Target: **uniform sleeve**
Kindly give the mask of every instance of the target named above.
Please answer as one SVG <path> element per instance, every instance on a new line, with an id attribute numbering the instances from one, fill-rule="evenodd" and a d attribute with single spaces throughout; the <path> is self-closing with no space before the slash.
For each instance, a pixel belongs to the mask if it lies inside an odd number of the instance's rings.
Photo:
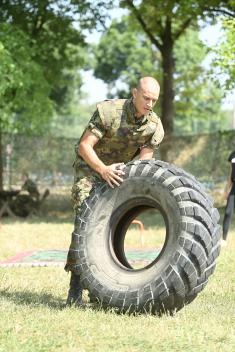
<path id="1" fill-rule="evenodd" d="M 153 149 L 157 149 L 162 141 L 164 136 L 164 130 L 160 119 L 159 118 L 156 129 L 150 140 L 142 147 L 149 147 Z"/>
<path id="2" fill-rule="evenodd" d="M 87 129 L 89 129 L 94 135 L 100 139 L 104 136 L 105 133 L 105 129 L 99 114 L 98 109 L 94 112 L 94 113 L 89 122 L 88 125 Z"/>

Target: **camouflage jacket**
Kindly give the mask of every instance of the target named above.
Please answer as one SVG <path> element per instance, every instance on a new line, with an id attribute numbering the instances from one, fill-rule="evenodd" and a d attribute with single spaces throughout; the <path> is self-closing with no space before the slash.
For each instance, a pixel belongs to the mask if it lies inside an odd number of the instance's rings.
<path id="1" fill-rule="evenodd" d="M 35 182 L 30 179 L 27 179 L 24 184 L 23 183 L 22 190 L 23 190 L 27 191 L 31 196 L 36 198 L 38 199 L 40 195 Z"/>
<path id="2" fill-rule="evenodd" d="M 104 163 L 108 165 L 115 163 L 122 162 L 126 163 L 138 155 L 141 149 L 146 146 L 153 148 L 157 148 L 164 136 L 164 132 L 161 121 L 153 111 L 140 118 L 136 118 L 136 109 L 135 108 L 132 99 L 126 99 L 110 100 L 102 102 L 97 105 L 97 109 L 90 120 L 86 129 L 84 132 L 88 129 L 100 139 L 94 147 L 95 152 Z M 75 147 L 76 159 L 74 163 L 75 171 L 75 175 L 80 178 L 94 172 L 78 154 L 77 151 L 79 144 L 79 140 Z"/>

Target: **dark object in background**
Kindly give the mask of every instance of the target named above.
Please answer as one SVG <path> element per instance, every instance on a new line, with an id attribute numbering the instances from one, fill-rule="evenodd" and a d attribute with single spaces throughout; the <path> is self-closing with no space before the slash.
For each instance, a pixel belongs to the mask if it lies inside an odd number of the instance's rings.
<path id="1" fill-rule="evenodd" d="M 1 190 L 0 193 L 0 218 L 4 215 L 15 216 L 15 215 L 12 211 L 10 205 L 11 202 L 14 197 L 16 197 L 20 191 L 16 190 L 17 191 L 9 191 Z"/>
<path id="2" fill-rule="evenodd" d="M 39 202 L 34 200 L 30 195 L 24 194 L 20 194 L 16 196 L 16 198 L 11 201 L 10 207 L 13 212 L 16 216 L 23 217 L 27 217 L 30 213 L 34 213 L 38 210 L 39 204 Z"/>
<path id="3" fill-rule="evenodd" d="M 49 189 L 46 189 L 42 196 L 36 199 L 29 194 L 22 193 L 21 191 L 0 191 L 0 218 L 7 215 L 12 217 L 17 216 L 22 217 L 26 217 L 32 213 L 37 213 L 40 209 L 40 208 L 44 201 L 50 194 Z"/>

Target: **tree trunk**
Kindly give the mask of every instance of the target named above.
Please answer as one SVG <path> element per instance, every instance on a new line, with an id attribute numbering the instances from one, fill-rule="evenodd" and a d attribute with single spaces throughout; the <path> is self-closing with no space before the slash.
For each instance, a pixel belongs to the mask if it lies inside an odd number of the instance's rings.
<path id="1" fill-rule="evenodd" d="M 162 67 L 163 71 L 162 94 L 162 121 L 166 136 L 170 136 L 173 132 L 174 126 L 173 119 L 174 121 L 174 100 L 173 77 L 174 69 L 173 46 L 173 42 L 171 38 L 171 33 L 166 29 L 165 34 L 163 40 L 163 44 L 161 52 L 162 52 Z"/>
<path id="2" fill-rule="evenodd" d="M 173 47 L 174 43 L 172 39 L 171 26 L 171 21 L 167 19 L 164 33 L 162 36 L 162 48 L 161 46 L 162 62 L 163 77 L 162 86 L 162 103 L 161 116 L 163 125 L 165 133 L 164 141 L 161 147 L 161 159 L 167 161 L 168 159 L 168 151 L 171 147 L 170 138 L 173 132 L 174 128 L 174 95 L 173 80 L 174 66 Z"/>

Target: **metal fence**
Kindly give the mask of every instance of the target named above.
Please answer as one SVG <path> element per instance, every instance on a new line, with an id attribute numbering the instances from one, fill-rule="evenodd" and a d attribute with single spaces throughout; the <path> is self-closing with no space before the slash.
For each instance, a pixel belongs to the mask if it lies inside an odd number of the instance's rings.
<path id="1" fill-rule="evenodd" d="M 74 146 L 77 140 L 73 139 L 46 137 L 30 137 L 22 135 L 3 135 L 3 157 L 4 179 L 4 187 L 7 189 L 13 186 L 21 184 L 21 175 L 23 171 L 27 171 L 32 179 L 36 181 L 39 186 L 71 186 L 73 179 L 73 170 L 72 165 L 74 157 Z M 169 139 L 165 139 L 160 148 L 156 153 L 155 158 L 161 158 L 163 147 L 168 149 L 167 160 L 189 172 L 210 188 L 217 184 L 226 180 L 229 170 L 229 165 L 227 161 L 229 154 L 235 147 L 232 140 L 235 140 L 235 131 L 218 132 L 211 134 L 188 136 L 179 136 Z"/>
<path id="2" fill-rule="evenodd" d="M 18 185 L 22 182 L 21 179 L 22 172 L 28 172 L 31 178 L 36 181 L 39 185 L 56 186 L 61 186 L 71 184 L 73 177 L 72 165 L 74 157 L 74 146 L 77 141 L 65 138 L 41 137 L 32 137 L 21 135 L 16 135 L 12 136 L 6 135 L 3 138 L 3 172 L 4 188 L 10 188 L 14 185 Z"/>

